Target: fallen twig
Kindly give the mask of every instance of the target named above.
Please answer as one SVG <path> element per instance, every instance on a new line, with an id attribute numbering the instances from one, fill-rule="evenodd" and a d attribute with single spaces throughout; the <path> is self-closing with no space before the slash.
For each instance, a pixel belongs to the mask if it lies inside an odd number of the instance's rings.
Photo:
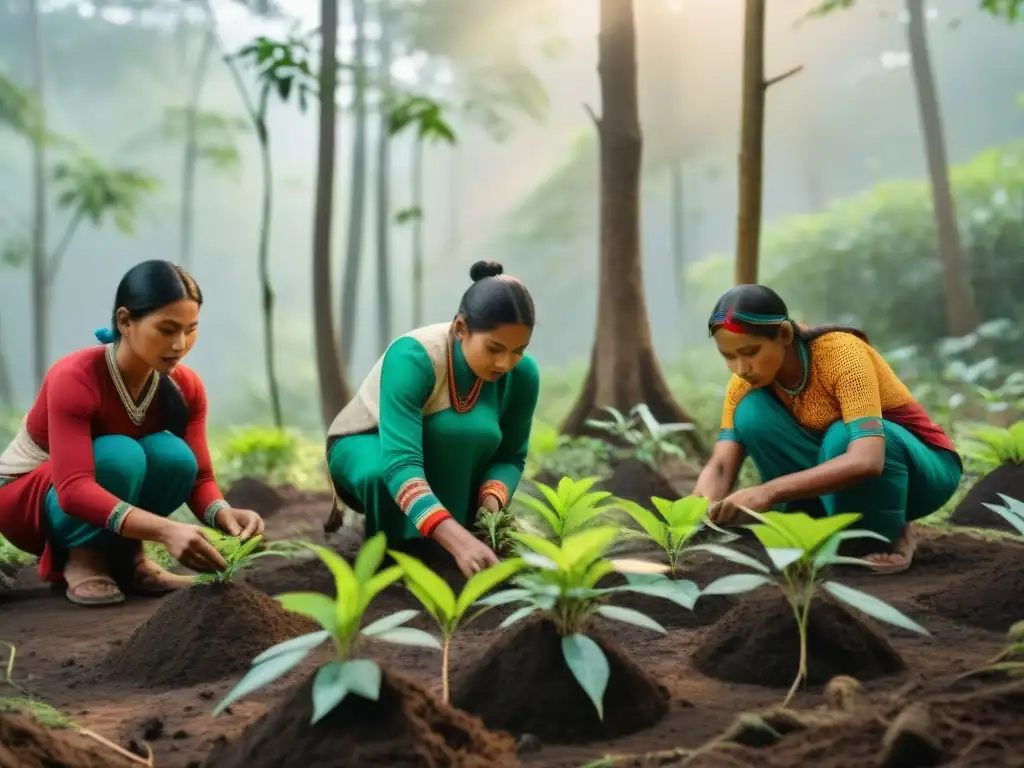
<path id="1" fill-rule="evenodd" d="M 132 761 L 138 764 L 147 766 L 150 768 L 154 767 L 154 757 L 151 748 L 144 741 L 142 746 L 146 749 L 148 757 L 144 758 L 122 747 L 100 735 L 90 730 L 82 728 L 77 728 L 78 732 L 87 737 L 92 739 Z"/>
<path id="2" fill-rule="evenodd" d="M 764 81 L 763 87 L 766 90 L 773 85 L 777 84 L 782 81 L 799 73 L 804 70 L 804 65 L 801 64 L 794 67 L 789 70 Z"/>

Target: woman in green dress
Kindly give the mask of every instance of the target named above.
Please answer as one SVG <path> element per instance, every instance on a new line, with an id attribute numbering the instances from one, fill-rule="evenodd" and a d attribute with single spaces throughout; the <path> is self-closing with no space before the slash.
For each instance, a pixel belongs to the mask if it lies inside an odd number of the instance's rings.
<path id="1" fill-rule="evenodd" d="M 539 393 L 538 365 L 526 352 L 535 324 L 534 302 L 524 284 L 493 262 L 478 262 L 469 270 L 473 282 L 463 295 L 455 320 L 414 330 L 394 340 L 328 430 L 327 453 L 330 476 L 339 501 L 364 518 L 366 537 L 383 530 L 393 548 L 430 539 L 448 552 L 466 577 L 498 561 L 494 552 L 470 532 L 480 507 L 495 511 L 508 504 L 519 483 L 524 466 L 532 421 Z M 341 525 L 341 511 L 337 499 L 326 530 L 335 530 Z"/>

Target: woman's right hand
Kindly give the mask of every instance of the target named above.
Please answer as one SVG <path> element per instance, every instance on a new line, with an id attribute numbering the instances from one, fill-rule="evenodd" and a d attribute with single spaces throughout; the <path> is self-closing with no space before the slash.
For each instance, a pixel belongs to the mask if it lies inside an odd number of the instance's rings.
<path id="1" fill-rule="evenodd" d="M 168 520 L 160 541 L 174 558 L 187 568 L 199 572 L 224 571 L 227 567 L 226 561 L 197 526 Z"/>
<path id="2" fill-rule="evenodd" d="M 440 544 L 452 555 L 465 578 L 469 579 L 475 574 L 499 562 L 499 558 L 487 545 L 480 541 L 455 520 L 450 518 L 439 524 L 433 533 L 433 538 Z"/>

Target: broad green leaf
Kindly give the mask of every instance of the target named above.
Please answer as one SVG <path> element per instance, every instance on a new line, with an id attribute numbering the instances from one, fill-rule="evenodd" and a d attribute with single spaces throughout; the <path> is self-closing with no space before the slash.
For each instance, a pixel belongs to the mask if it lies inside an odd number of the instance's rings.
<path id="1" fill-rule="evenodd" d="M 258 665 L 276 656 L 302 649 L 303 650 L 310 651 L 331 637 L 328 631 L 322 630 L 292 638 L 265 650 L 255 657 L 252 661 L 253 666 Z"/>
<path id="2" fill-rule="evenodd" d="M 603 721 L 603 698 L 610 676 L 610 668 L 607 658 L 595 641 L 583 634 L 574 634 L 562 638 L 562 647 L 563 655 L 570 670 L 575 678 L 594 705 L 599 716 Z"/>
<path id="3" fill-rule="evenodd" d="M 532 567 L 550 571 L 559 571 L 558 564 L 546 557 L 535 552 L 525 552 L 520 556 L 526 564 Z"/>
<path id="4" fill-rule="evenodd" d="M 706 515 L 711 501 L 705 497 L 691 495 L 670 503 L 667 509 L 661 512 L 672 527 L 698 527 Z M 657 504 L 659 499 L 651 499 Z"/>
<path id="5" fill-rule="evenodd" d="M 589 566 L 581 581 L 582 586 L 587 587 L 593 587 L 605 576 L 617 570 L 617 563 L 621 561 L 615 561 L 604 559 L 600 559 Z"/>
<path id="6" fill-rule="evenodd" d="M 529 590 L 520 588 L 513 588 L 486 595 L 478 600 L 478 605 L 497 606 L 506 604 L 520 600 L 529 599 L 531 593 Z"/>
<path id="7" fill-rule="evenodd" d="M 455 596 L 451 588 L 445 580 L 416 558 L 406 554 L 392 550 L 389 553 L 402 569 L 407 580 L 416 583 L 429 595 L 445 618 L 452 616 L 455 611 Z"/>
<path id="8" fill-rule="evenodd" d="M 291 592 L 275 596 L 285 610 L 308 617 L 332 634 L 338 632 L 342 625 L 338 620 L 338 612 L 334 601 L 325 595 L 314 592 Z"/>
<path id="9" fill-rule="evenodd" d="M 335 579 L 336 593 L 335 607 L 338 625 L 348 624 L 360 608 L 360 586 L 348 562 L 334 551 L 322 546 L 313 544 L 309 545 L 331 571 Z"/>
<path id="10" fill-rule="evenodd" d="M 570 534 L 583 529 L 595 520 L 599 519 L 607 515 L 612 508 L 609 506 L 596 506 L 586 505 L 581 502 L 573 506 L 566 515 L 562 531 L 563 537 Z"/>
<path id="11" fill-rule="evenodd" d="M 553 535 L 560 536 L 562 529 L 562 523 L 556 512 L 552 511 L 547 504 L 540 500 L 525 494 L 520 494 L 516 496 L 516 502 L 522 504 L 535 512 L 541 516 L 552 530 Z"/>
<path id="12" fill-rule="evenodd" d="M 668 527 L 651 511 L 631 500 L 621 499 L 616 502 L 658 545 L 664 548 L 668 546 Z M 656 503 L 665 500 L 661 499 L 651 499 Z"/>
<path id="13" fill-rule="evenodd" d="M 776 569 L 781 572 L 786 568 L 802 559 L 805 555 L 804 550 L 798 549 L 786 549 L 766 548 L 766 553 Z"/>
<path id="14" fill-rule="evenodd" d="M 688 551 L 705 551 L 732 562 L 748 567 L 766 574 L 772 573 L 770 568 L 754 558 L 741 552 L 716 544 L 693 545 Z"/>
<path id="15" fill-rule="evenodd" d="M 535 486 L 541 493 L 551 508 L 559 518 L 563 517 L 565 510 L 563 502 L 558 491 L 543 483 L 535 482 Z M 560 487 L 567 478 L 564 478 L 559 484 Z"/>
<path id="16" fill-rule="evenodd" d="M 402 578 L 404 574 L 403 570 L 399 565 L 394 565 L 377 572 L 367 581 L 362 584 L 361 589 L 362 606 L 364 610 L 371 600 L 384 589 L 393 584 Z"/>
<path id="17" fill-rule="evenodd" d="M 374 639 L 383 641 L 398 645 L 403 645 L 435 649 L 439 650 L 443 647 L 436 637 L 423 630 L 409 627 L 397 627 L 397 628 L 373 634 Z"/>
<path id="18" fill-rule="evenodd" d="M 540 606 L 536 605 L 527 605 L 516 610 L 502 621 L 499 625 L 499 629 L 504 629 L 531 615 L 538 610 L 540 610 Z"/>
<path id="19" fill-rule="evenodd" d="M 251 668 L 246 674 L 216 707 L 212 714 L 216 717 L 237 700 L 259 689 L 280 678 L 297 666 L 308 655 L 309 649 L 300 648 L 289 652 L 271 657 L 266 661 Z"/>
<path id="20" fill-rule="evenodd" d="M 263 535 L 256 535 L 249 539 L 239 547 L 235 555 L 236 560 L 241 561 L 250 555 L 260 544 L 263 540 Z"/>
<path id="21" fill-rule="evenodd" d="M 387 538 L 383 532 L 379 532 L 364 543 L 357 555 L 353 568 L 356 579 L 362 584 L 368 581 L 376 572 L 383 561 L 387 547 Z"/>
<path id="22" fill-rule="evenodd" d="M 473 575 L 467 582 L 457 599 L 454 613 L 461 618 L 469 608 L 484 595 L 520 571 L 526 566 L 526 562 L 521 558 L 512 558 L 501 562 Z"/>
<path id="23" fill-rule="evenodd" d="M 626 591 L 663 598 L 675 603 L 685 609 L 692 610 L 701 593 L 700 589 L 697 584 L 689 580 L 673 580 L 661 576 L 635 575 L 626 575 L 627 585 L 613 589 L 617 591 Z"/>
<path id="24" fill-rule="evenodd" d="M 763 586 L 774 583 L 770 578 L 759 574 L 732 574 L 715 579 L 701 591 L 701 595 L 727 595 L 742 594 L 756 590 Z"/>
<path id="25" fill-rule="evenodd" d="M 924 635 L 931 635 L 928 631 L 898 610 L 879 599 L 862 591 L 854 589 L 834 581 L 828 581 L 823 584 L 824 588 L 834 597 L 871 617 L 889 624 L 898 627 Z"/>
<path id="26" fill-rule="evenodd" d="M 997 514 L 1013 527 L 1020 535 L 1024 536 L 1024 518 L 1023 518 L 1007 507 L 1005 507 L 983 502 L 983 505 Z"/>
<path id="27" fill-rule="evenodd" d="M 423 589 L 423 587 L 411 581 L 406 580 L 405 585 L 437 623 L 440 626 L 447 626 L 448 619 L 438 607 L 432 596 Z"/>
<path id="28" fill-rule="evenodd" d="M 377 635 L 403 625 L 419 614 L 419 611 L 415 609 L 405 609 L 378 619 L 362 629 L 362 634 L 370 636 Z"/>
<path id="29" fill-rule="evenodd" d="M 573 534 L 563 540 L 561 550 L 565 563 L 571 567 L 580 564 L 589 564 L 601 556 L 612 544 L 618 536 L 618 528 L 608 526 L 587 529 Z"/>
<path id="30" fill-rule="evenodd" d="M 850 529 L 841 531 L 837 535 L 840 542 L 844 541 L 868 538 L 891 543 L 890 539 L 876 532 L 863 529 Z"/>
<path id="31" fill-rule="evenodd" d="M 559 568 L 568 567 L 569 563 L 563 555 L 562 550 L 555 544 L 547 540 L 540 537 L 515 531 L 509 532 L 510 538 L 524 545 L 534 552 L 547 558 L 556 564 Z"/>
<path id="32" fill-rule="evenodd" d="M 378 701 L 382 680 L 380 667 L 373 661 L 361 659 L 359 660 L 335 660 L 319 669 L 314 678 L 312 689 L 313 712 L 310 724 L 315 725 L 338 706 L 348 694 L 352 693 L 372 701 Z"/>
<path id="33" fill-rule="evenodd" d="M 631 624 L 665 634 L 666 630 L 662 625 L 641 612 L 636 610 L 619 606 L 609 605 L 604 605 L 597 608 L 597 613 L 609 619 Z"/>

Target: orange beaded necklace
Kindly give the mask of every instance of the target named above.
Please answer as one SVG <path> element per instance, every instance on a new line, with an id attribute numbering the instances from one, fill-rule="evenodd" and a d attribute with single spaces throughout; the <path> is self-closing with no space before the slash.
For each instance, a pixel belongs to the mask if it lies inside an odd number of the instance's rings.
<path id="1" fill-rule="evenodd" d="M 448 344 L 448 359 L 447 363 L 449 395 L 451 404 L 455 411 L 460 414 L 470 411 L 478 400 L 482 388 L 483 380 L 475 376 L 475 381 L 468 395 L 464 397 L 460 396 L 457 390 L 454 365 L 454 347 L 455 335 L 454 329 L 449 333 Z"/>

